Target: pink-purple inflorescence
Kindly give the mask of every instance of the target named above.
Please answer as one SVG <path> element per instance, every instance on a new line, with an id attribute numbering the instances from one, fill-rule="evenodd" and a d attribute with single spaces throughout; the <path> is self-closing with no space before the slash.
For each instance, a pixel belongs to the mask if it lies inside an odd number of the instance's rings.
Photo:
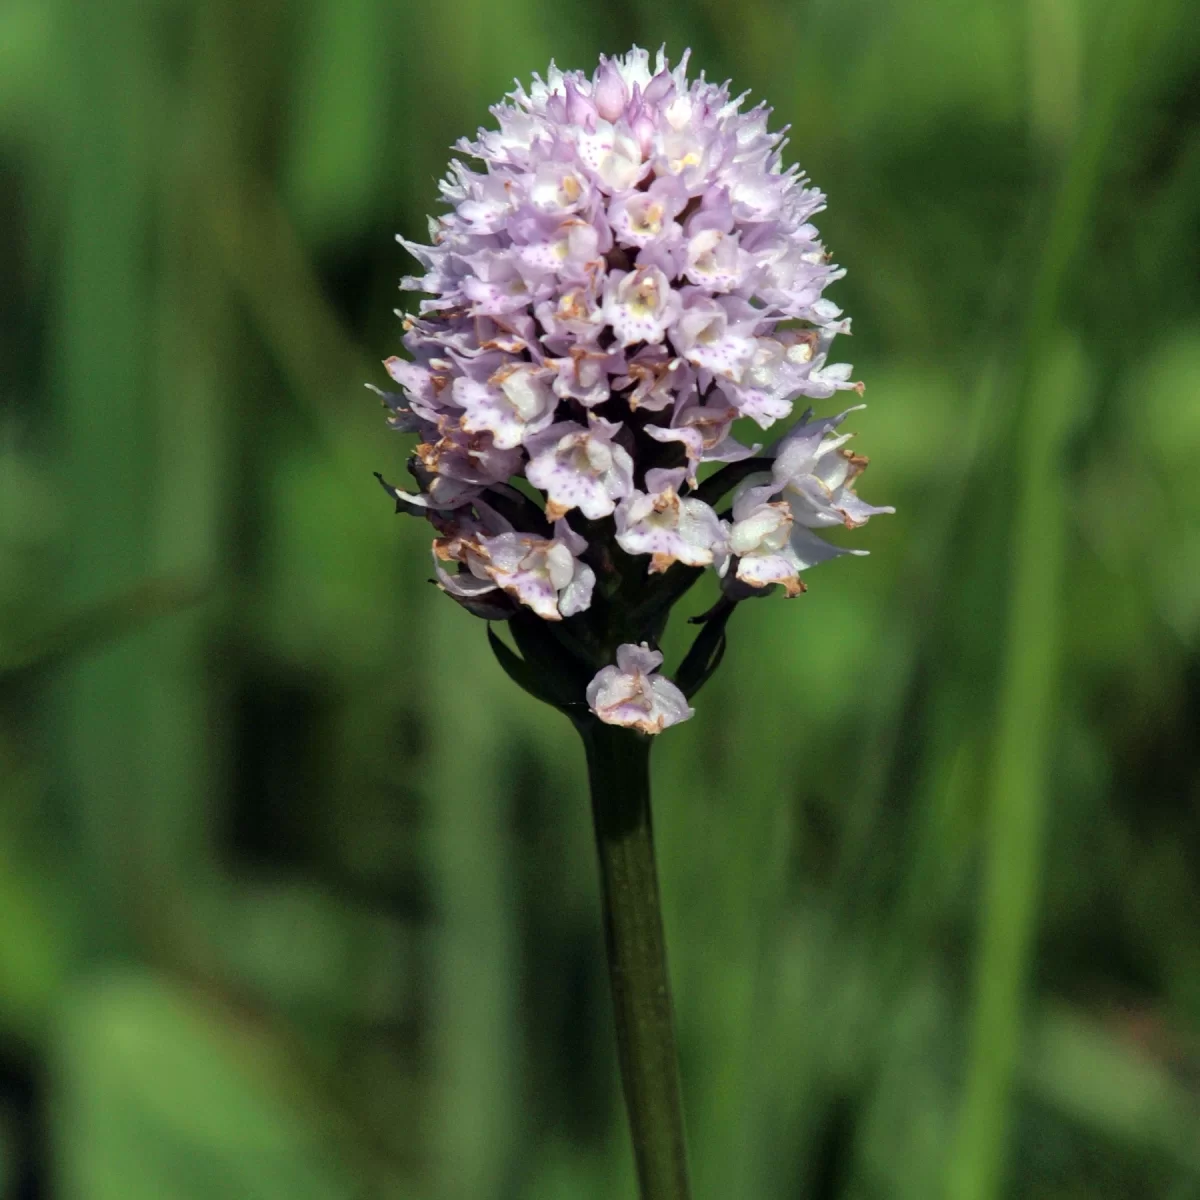
<path id="1" fill-rule="evenodd" d="M 721 578 L 726 607 L 778 584 L 791 596 L 803 590 L 799 572 L 846 551 L 816 536 L 824 526 L 856 527 L 882 511 L 859 500 L 852 486 L 867 460 L 846 450 L 840 416 L 814 421 L 808 412 L 769 450 L 735 441 L 731 428 L 743 416 L 764 430 L 791 415 L 797 397 L 824 401 L 840 390 L 862 391 L 845 364 L 828 362 L 830 343 L 850 325 L 822 292 L 844 273 L 831 264 L 811 221 L 825 197 L 780 160 L 785 137 L 769 131 L 763 104 L 745 111 L 725 86 L 686 78 L 687 54 L 675 69 L 636 48 L 623 57 L 602 60 L 594 75 L 551 70 L 492 109 L 499 126 L 455 147 L 479 166 L 453 161 L 440 190 L 451 211 L 430 221 L 431 246 L 402 241 L 424 270 L 401 285 L 430 294 L 403 323 L 410 359 L 390 358 L 385 365 L 401 391 L 383 394 L 393 428 L 420 435 L 410 466 L 417 492 L 388 487 L 402 509 L 427 515 L 437 530 L 434 555 L 439 586 L 480 616 L 502 620 L 525 612 L 554 623 L 608 605 L 573 641 L 608 664 L 588 690 L 589 707 L 602 719 L 654 732 L 692 713 L 674 683 L 649 673 L 662 657 L 639 641 L 658 637 L 660 612 L 639 602 L 669 570 L 713 568 Z M 702 483 L 698 471 L 706 463 L 736 464 Z M 656 613 L 647 629 L 630 626 L 629 612 Z M 714 507 L 737 485 L 728 511 Z"/>

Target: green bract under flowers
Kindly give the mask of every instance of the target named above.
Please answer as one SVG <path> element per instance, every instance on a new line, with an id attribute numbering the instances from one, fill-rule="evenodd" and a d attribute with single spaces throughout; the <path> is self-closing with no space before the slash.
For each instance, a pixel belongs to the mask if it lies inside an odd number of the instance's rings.
<path id="1" fill-rule="evenodd" d="M 454 161 L 440 190 L 451 211 L 430 222 L 431 245 L 403 243 L 424 269 L 402 286 L 430 294 L 404 322 L 408 358 L 385 363 L 401 391 L 383 394 L 393 427 L 421 438 L 409 465 L 417 490 L 388 487 L 402 510 L 426 516 L 435 528 L 434 554 L 438 584 L 467 608 L 488 620 L 510 620 L 525 665 L 504 660 L 523 685 L 572 714 L 655 732 L 692 715 L 686 701 L 716 665 L 732 605 L 780 585 L 789 597 L 802 592 L 801 571 L 847 551 L 817 536 L 824 526 L 859 526 L 884 509 L 866 504 L 852 489 L 867 460 L 847 450 L 841 415 L 814 421 L 810 409 L 774 447 L 747 446 L 732 438 L 733 421 L 748 416 L 763 430 L 790 416 L 798 397 L 824 401 L 843 389 L 862 392 L 848 365 L 829 362 L 830 344 L 850 323 L 822 292 L 844 273 L 831 264 L 811 221 L 825 197 L 781 161 L 784 135 L 767 131 L 768 108 L 730 97 L 727 86 L 686 78 L 687 54 L 677 68 L 636 48 L 623 57 L 602 60 L 593 76 L 554 69 L 491 110 L 500 126 L 456 147 L 478 165 Z M 654 649 L 672 603 L 708 567 L 721 576 L 723 597 L 673 683 L 654 673 L 662 658 Z M 727 465 L 701 482 L 697 468 L 713 461 Z"/>

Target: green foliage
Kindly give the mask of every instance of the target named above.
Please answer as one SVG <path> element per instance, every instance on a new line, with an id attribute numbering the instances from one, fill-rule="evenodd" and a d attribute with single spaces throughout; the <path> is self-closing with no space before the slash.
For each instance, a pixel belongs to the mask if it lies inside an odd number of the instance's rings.
<path id="1" fill-rule="evenodd" d="M 364 388 L 399 342 L 394 283 L 410 266 L 390 234 L 422 235 L 452 140 L 475 129 L 511 77 L 659 41 L 774 104 L 796 157 L 831 198 L 820 228 L 849 274 L 834 296 L 855 318 L 854 361 L 871 407 L 852 421 L 872 462 L 862 492 L 899 510 L 857 535 L 873 557 L 821 566 L 804 596 L 739 606 L 693 722 L 665 734 L 655 750 L 656 820 L 697 1197 L 825 1200 L 1200 1197 L 1200 471 L 1199 129 L 1195 123 L 1200 26 L 1179 0 L 786 4 L 442 5 L 335 0 L 10 0 L 0 13 L 0 161 L 6 295 L 0 330 L 0 1193 L 104 1197 L 392 1197 L 417 1200 L 609 1200 L 632 1192 L 607 1002 L 582 751 L 568 721 L 514 687 L 489 650 L 485 627 L 429 586 L 428 530 L 394 513 L 370 473 L 401 478 L 406 450 Z M 716 596 L 706 580 L 683 599 L 663 646 L 677 668 Z M 697 680 L 720 649 L 715 625 L 693 661 Z"/>

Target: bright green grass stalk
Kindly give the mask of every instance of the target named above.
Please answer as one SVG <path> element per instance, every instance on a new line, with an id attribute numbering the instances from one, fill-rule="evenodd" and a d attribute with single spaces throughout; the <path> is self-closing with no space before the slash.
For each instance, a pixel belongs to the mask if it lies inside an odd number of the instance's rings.
<path id="1" fill-rule="evenodd" d="M 1049 768 L 1055 723 L 1059 650 L 1059 607 L 1066 528 L 1062 443 L 1076 396 L 1053 372 L 1041 378 L 1064 284 L 1082 245 L 1100 183 L 1105 149 L 1156 15 L 1154 7 L 1127 2 L 1113 12 L 1100 57 L 1112 56 L 1066 166 L 1034 284 L 1013 389 L 1017 407 L 1012 426 L 1015 515 L 1010 529 L 1011 564 L 1009 607 L 985 829 L 985 881 L 964 1096 L 947 1178 L 951 1200 L 994 1200 L 1003 1193 L 1013 1083 L 1021 1047 L 1026 992 L 1036 934 Z"/>
<path id="2" fill-rule="evenodd" d="M 56 70 L 63 92 L 65 179 L 55 362 L 64 502 L 71 532 L 61 593 L 70 605 L 93 604 L 125 591 L 145 574 L 147 511 L 153 480 L 152 459 L 147 452 L 144 386 L 147 303 L 143 265 L 150 219 L 149 186 L 154 114 L 159 108 L 142 50 L 147 27 L 141 5 L 126 0 L 109 6 L 86 5 L 60 26 L 60 58 Z M 128 944 L 133 881 L 129 866 L 130 831 L 140 829 L 146 798 L 140 714 L 146 659 L 145 644 L 134 639 L 75 665 L 63 679 L 57 748 L 63 783 L 78 821 L 80 853 L 77 878 L 85 896 L 85 942 L 95 954 Z"/>
<path id="3" fill-rule="evenodd" d="M 487 719 L 504 701 L 486 682 L 464 689 L 460 674 L 440 664 L 452 663 L 465 615 L 430 588 L 417 600 L 424 612 L 415 622 L 430 638 L 430 652 L 424 662 L 433 751 L 426 780 L 431 802 L 430 858 L 439 913 L 437 953 L 430 977 L 434 1019 L 431 1037 L 437 1084 L 431 1105 L 428 1137 L 435 1147 L 438 1194 L 493 1200 L 502 1196 L 521 1122 L 520 1106 L 513 1102 L 520 1053 L 515 1037 L 518 994 L 515 898 L 512 868 L 514 848 L 509 838 L 499 725 Z"/>
<path id="4" fill-rule="evenodd" d="M 951 1195 L 966 1200 L 983 1200 L 1000 1194 L 1012 1083 L 1020 1053 L 1024 1000 L 1036 928 L 1043 855 L 1042 848 L 1059 665 L 1059 618 L 1067 519 L 1060 462 L 1066 426 L 1075 407 L 1079 386 L 1077 359 L 1060 358 L 1037 391 L 1038 436 L 1024 442 L 1030 449 L 1020 481 L 1013 535 L 1018 549 L 1012 579 L 1011 607 L 986 826 L 986 878 L 969 1063 L 957 1158 L 951 1178 Z"/>
<path id="5" fill-rule="evenodd" d="M 157 162 L 156 186 L 158 257 L 147 342 L 153 348 L 151 384 L 154 492 L 150 515 L 147 554 L 155 574 L 197 581 L 214 597 L 225 595 L 224 502 L 233 471 L 231 447 L 238 434 L 233 407 L 224 401 L 240 382 L 233 313 L 217 259 L 203 247 L 195 186 L 216 147 L 228 154 L 239 121 L 249 124 L 242 77 L 229 66 L 228 46 L 234 36 L 222 7 L 215 3 L 198 10 L 184 83 L 173 98 L 179 109 L 174 134 Z M 147 636 L 150 657 L 145 686 L 155 696 L 144 717 L 147 731 L 145 845 L 143 907 L 156 914 L 161 945 L 179 941 L 177 922 L 196 920 L 189 889 L 212 886 L 212 797 L 217 793 L 225 747 L 220 729 L 208 717 L 221 700 L 206 664 L 214 607 L 180 616 Z"/>

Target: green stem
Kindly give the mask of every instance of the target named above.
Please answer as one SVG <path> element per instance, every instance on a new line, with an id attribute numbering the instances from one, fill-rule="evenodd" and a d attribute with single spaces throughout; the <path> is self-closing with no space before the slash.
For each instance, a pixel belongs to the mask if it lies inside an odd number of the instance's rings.
<path id="1" fill-rule="evenodd" d="M 651 739 L 635 732 L 594 722 L 581 727 L 586 749 L 602 890 L 602 902 L 620 1067 L 642 1200 L 687 1200 L 690 1195 L 673 1019 L 652 834 L 649 767 Z"/>

